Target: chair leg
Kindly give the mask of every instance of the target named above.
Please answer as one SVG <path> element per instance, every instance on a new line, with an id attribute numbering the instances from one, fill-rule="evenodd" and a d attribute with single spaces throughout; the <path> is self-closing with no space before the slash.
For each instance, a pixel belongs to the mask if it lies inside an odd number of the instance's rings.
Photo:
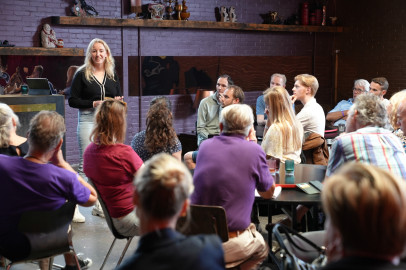
<path id="1" fill-rule="evenodd" d="M 100 270 L 102 270 L 107 260 L 107 259 L 109 256 L 115 243 L 116 239 L 115 237 L 114 239 L 107 254 L 106 255 L 106 256 L 104 260 L 102 265 L 101 266 Z"/>
<path id="2" fill-rule="evenodd" d="M 133 238 L 134 237 L 129 237 L 131 238 L 128 238 L 126 245 L 121 255 L 116 267 L 118 267 L 121 263 L 129 246 Z"/>

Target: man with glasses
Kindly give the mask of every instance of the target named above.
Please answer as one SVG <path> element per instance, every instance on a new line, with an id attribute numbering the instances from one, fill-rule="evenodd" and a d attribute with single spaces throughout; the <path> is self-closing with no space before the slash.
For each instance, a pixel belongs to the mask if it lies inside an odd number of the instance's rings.
<path id="1" fill-rule="evenodd" d="M 354 81 L 353 92 L 353 98 L 351 98 L 347 100 L 343 100 L 338 103 L 326 116 L 326 120 L 329 121 L 334 122 L 334 126 L 339 126 L 340 124 L 345 125 L 349 110 L 357 96 L 364 93 L 367 93 L 370 88 L 370 85 L 368 81 L 364 79 L 359 79 Z"/>
<path id="2" fill-rule="evenodd" d="M 371 93 L 378 96 L 385 106 L 387 108 L 390 103 L 388 99 L 384 99 L 384 97 L 383 97 L 386 93 L 388 89 L 389 85 L 389 84 L 386 78 L 384 77 L 378 77 L 372 79 L 370 84 L 369 91 Z"/>
<path id="3" fill-rule="evenodd" d="M 200 143 L 209 137 L 209 135 L 218 135 L 220 131 L 219 128 L 219 115 L 221 108 L 221 102 L 220 98 L 228 86 L 233 84 L 232 78 L 228 75 L 224 74 L 219 77 L 217 81 L 216 88 L 216 92 L 212 95 L 206 98 L 201 101 L 198 109 L 197 128 L 197 143 L 199 147 Z"/>

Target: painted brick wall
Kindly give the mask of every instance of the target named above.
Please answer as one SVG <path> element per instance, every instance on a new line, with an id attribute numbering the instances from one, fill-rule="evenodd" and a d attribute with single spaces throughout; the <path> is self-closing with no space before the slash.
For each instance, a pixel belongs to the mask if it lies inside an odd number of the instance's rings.
<path id="1" fill-rule="evenodd" d="M 208 30 L 160 29 L 144 28 L 140 30 L 142 56 L 157 55 L 190 56 L 216 56 L 220 55 L 233 56 L 307 56 L 312 55 L 313 47 L 313 35 L 306 33 L 273 33 Z M 110 46 L 114 56 L 123 56 L 123 90 L 129 105 L 128 120 L 128 139 L 145 126 L 145 117 L 151 97 L 128 97 L 128 85 L 127 56 L 138 56 L 138 37 L 137 28 L 124 28 L 60 26 L 52 25 L 57 37 L 64 39 L 65 47 L 74 47 L 86 49 L 90 40 L 96 37 L 104 39 Z M 68 1 L 58 1 L 50 0 L 10 1 L 0 0 L 0 15 L 3 27 L 0 36 L 1 40 L 8 40 L 17 46 L 40 47 L 40 31 L 44 23 L 50 23 L 49 16 L 63 16 L 70 15 Z M 211 0 L 205 1 L 187 0 L 188 11 L 191 13 L 190 20 L 215 21 L 215 8 L 221 6 L 236 6 L 238 22 L 255 23 L 262 23 L 261 15 L 269 11 L 277 11 L 283 19 L 298 11 L 301 0 L 280 0 L 276 1 L 260 0 L 247 1 L 243 0 Z M 332 83 L 331 72 L 331 53 L 333 38 L 333 34 L 321 34 L 316 43 L 316 66 L 320 64 L 320 69 L 316 69 L 316 76 L 321 76 L 326 88 L 324 95 L 326 100 L 330 100 Z M 174 124 L 177 132 L 191 133 L 195 129 L 196 113 L 192 107 L 193 96 L 180 96 L 176 95 L 170 97 L 173 103 Z M 66 115 L 67 133 L 66 140 L 68 161 L 75 164 L 78 160 L 78 153 L 76 135 L 77 110 L 70 108 L 66 103 Z M 127 11 L 122 12 L 123 7 L 121 0 L 87 0 L 86 2 L 96 8 L 100 17 L 119 18 L 129 16 Z M 247 92 L 247 104 L 254 104 L 257 97 L 261 92 Z M 151 2 L 144 0 L 144 4 Z"/>

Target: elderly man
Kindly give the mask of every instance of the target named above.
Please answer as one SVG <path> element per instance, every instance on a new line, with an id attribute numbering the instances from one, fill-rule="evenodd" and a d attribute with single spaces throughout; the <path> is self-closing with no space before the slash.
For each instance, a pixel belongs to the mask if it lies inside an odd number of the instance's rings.
<path id="1" fill-rule="evenodd" d="M 349 110 L 357 96 L 364 93 L 368 92 L 369 90 L 370 85 L 368 81 L 364 79 L 359 79 L 354 81 L 353 90 L 353 97 L 347 100 L 343 100 L 338 103 L 326 116 L 326 120 L 329 121 L 334 122 L 334 126 L 336 126 L 341 125 L 339 124 L 345 125 Z"/>
<path id="2" fill-rule="evenodd" d="M 56 112 L 41 111 L 31 120 L 28 132 L 28 139 L 29 147 L 28 154 L 24 157 L 15 157 L 0 155 L 0 174 L 2 178 L 2 196 L 0 196 L 0 254 L 12 260 L 24 259 L 30 253 L 30 245 L 26 237 L 18 231 L 19 218 L 23 212 L 37 210 L 51 210 L 58 209 L 68 200 L 84 206 L 91 206 L 96 202 L 97 198 L 95 190 L 75 172 L 72 168 L 63 158 L 61 148 L 64 134 L 66 130 L 63 117 Z M 66 265 L 64 269 L 69 270 L 77 269 L 74 256 L 69 252 L 65 257 Z M 91 265 L 91 259 L 80 260 L 81 269 L 85 269 Z"/>
<path id="3" fill-rule="evenodd" d="M 264 99 L 264 95 L 263 94 L 257 98 L 256 105 L 256 116 L 257 124 L 260 125 L 264 126 L 266 124 L 267 116 L 265 113 L 265 107 L 266 107 Z M 270 83 L 270 88 L 274 87 L 275 86 L 282 86 L 286 89 L 286 82 L 287 80 L 285 75 L 283 74 L 275 73 L 271 76 Z"/>
<path id="4" fill-rule="evenodd" d="M 200 103 L 198 108 L 197 129 L 197 145 L 200 146 L 201 142 L 209 137 L 209 135 L 219 135 L 219 115 L 221 108 L 221 102 L 220 98 L 228 86 L 233 84 L 232 78 L 228 75 L 221 75 L 217 81 L 216 88 L 216 92 L 212 95 L 203 99 Z"/>
<path id="5" fill-rule="evenodd" d="M 228 268 L 240 265 L 240 269 L 253 269 L 267 257 L 268 248 L 261 234 L 257 232 L 255 226 L 251 221 L 251 213 L 255 195 L 255 188 L 263 198 L 271 198 L 274 190 L 274 181 L 268 170 L 265 153 L 255 141 L 250 141 L 250 138 L 255 137 L 253 126 L 254 119 L 252 110 L 248 105 L 234 104 L 223 109 L 220 118 L 220 126 L 221 134 L 202 143 L 199 152 L 199 156 L 194 174 L 194 183 L 195 189 L 190 201 L 194 204 L 223 206 L 226 212 L 229 232 L 229 240 L 223 244 L 225 255 L 225 261 Z"/>
<path id="6" fill-rule="evenodd" d="M 230 85 L 224 92 L 221 98 L 220 97 L 221 107 L 224 108 L 229 105 L 234 104 L 242 104 L 245 98 L 245 95 L 241 87 L 234 85 Z M 196 165 L 196 161 L 198 153 L 197 149 L 196 151 L 192 151 L 185 153 L 184 158 L 184 162 L 187 167 L 191 170 L 195 169 Z"/>
<path id="7" fill-rule="evenodd" d="M 387 116 L 386 109 L 380 98 L 374 95 L 368 94 L 364 94 L 357 97 L 349 112 L 346 125 L 346 134 L 342 135 L 336 139 L 332 146 L 330 158 L 328 164 L 326 175 L 331 175 L 343 164 L 349 161 L 365 162 L 390 171 L 406 180 L 406 156 L 401 143 L 398 137 L 388 130 L 384 128 L 387 122 Z"/>
<path id="8" fill-rule="evenodd" d="M 378 96 L 385 106 L 386 109 L 390 103 L 389 100 L 384 98 L 385 93 L 386 94 L 389 87 L 389 84 L 386 78 L 384 77 L 378 77 L 372 79 L 370 85 L 369 92 L 377 96 Z"/>

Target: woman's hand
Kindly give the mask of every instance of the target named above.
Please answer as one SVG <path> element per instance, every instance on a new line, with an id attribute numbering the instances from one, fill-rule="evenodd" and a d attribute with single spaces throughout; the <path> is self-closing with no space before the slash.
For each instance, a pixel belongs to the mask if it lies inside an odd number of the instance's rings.
<path id="1" fill-rule="evenodd" d="M 296 103 L 295 102 L 297 99 L 298 98 L 294 95 L 292 95 L 291 98 L 292 103 Z"/>
<path id="2" fill-rule="evenodd" d="M 122 101 L 124 100 L 124 96 L 115 96 L 114 99 Z"/>

